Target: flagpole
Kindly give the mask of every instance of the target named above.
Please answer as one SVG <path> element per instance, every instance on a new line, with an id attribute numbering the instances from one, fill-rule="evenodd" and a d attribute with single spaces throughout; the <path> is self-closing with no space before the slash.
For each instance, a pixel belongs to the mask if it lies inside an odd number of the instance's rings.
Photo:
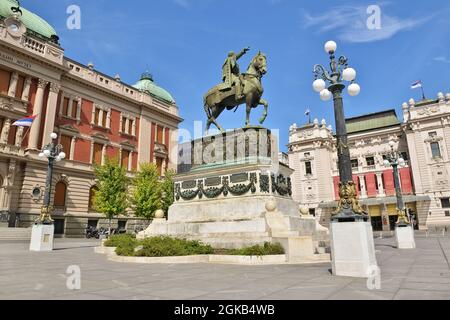
<path id="1" fill-rule="evenodd" d="M 423 85 L 421 85 L 422 95 L 423 100 L 427 100 L 426 99 L 424 92 Z"/>
<path id="2" fill-rule="evenodd" d="M 32 126 L 28 127 L 27 131 L 25 133 L 22 138 L 21 145 L 21 147 L 27 135 L 28 134 L 29 134 L 31 127 Z"/>

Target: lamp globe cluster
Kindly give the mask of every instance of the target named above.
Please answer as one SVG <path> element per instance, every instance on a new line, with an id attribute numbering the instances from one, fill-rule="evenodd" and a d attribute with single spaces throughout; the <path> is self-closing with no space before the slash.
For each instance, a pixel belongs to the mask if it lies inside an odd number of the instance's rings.
<path id="1" fill-rule="evenodd" d="M 357 73 L 355 69 L 345 66 L 338 78 L 337 78 L 339 83 L 341 79 L 352 83 L 348 87 L 348 94 L 351 96 L 356 96 L 360 93 L 361 89 L 359 85 L 355 81 Z M 321 100 L 326 101 L 331 99 L 332 95 L 331 91 L 327 87 L 327 85 L 325 81 L 326 77 L 324 79 L 320 78 L 315 80 L 313 83 L 313 87 L 314 91 L 318 92 L 320 96 Z M 337 45 L 335 41 L 327 41 L 324 47 L 325 51 L 332 56 L 333 60 L 335 51 L 336 53 Z M 334 74 L 330 75 L 334 77 Z M 335 84 L 333 81 L 331 84 Z"/>
<path id="2" fill-rule="evenodd" d="M 51 158 L 55 158 L 53 159 L 57 162 L 59 162 L 65 159 L 67 155 L 66 154 L 66 153 L 61 151 L 56 154 L 52 154 L 52 151 L 53 149 L 58 151 L 59 149 L 52 148 L 52 146 L 51 145 L 47 145 L 41 153 L 39 153 L 39 157 L 44 158 L 42 157 Z M 55 133 L 52 133 L 50 136 L 53 141 L 55 141 L 58 137 L 59 136 Z"/>

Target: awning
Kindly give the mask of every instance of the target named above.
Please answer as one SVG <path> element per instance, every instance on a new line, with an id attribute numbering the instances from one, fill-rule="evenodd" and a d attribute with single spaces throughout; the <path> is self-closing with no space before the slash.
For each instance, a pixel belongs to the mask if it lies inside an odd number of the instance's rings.
<path id="1" fill-rule="evenodd" d="M 398 203 L 396 197 L 381 197 L 379 198 L 371 198 L 359 199 L 360 204 L 362 205 L 366 205 L 370 206 L 373 205 L 390 204 L 394 204 Z M 402 200 L 406 203 L 415 202 L 427 201 L 431 201 L 431 200 L 430 196 L 426 195 L 420 195 L 422 196 L 414 195 L 404 195 Z M 331 202 L 326 202 L 320 203 L 318 207 L 321 208 L 336 208 L 337 206 L 337 201 L 329 201 Z"/>

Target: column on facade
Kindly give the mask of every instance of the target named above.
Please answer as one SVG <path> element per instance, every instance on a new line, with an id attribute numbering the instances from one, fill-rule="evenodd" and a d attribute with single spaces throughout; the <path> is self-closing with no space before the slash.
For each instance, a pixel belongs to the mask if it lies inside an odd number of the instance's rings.
<path id="1" fill-rule="evenodd" d="M 28 75 L 25 79 L 24 85 L 24 89 L 23 90 L 21 99 L 24 101 L 28 101 L 29 99 L 30 92 L 32 80 L 33 79 L 29 76 Z"/>
<path id="2" fill-rule="evenodd" d="M 130 151 L 129 154 L 128 162 L 127 164 L 128 168 L 127 169 L 128 171 L 132 170 L 132 163 L 133 155 L 133 151 Z"/>
<path id="3" fill-rule="evenodd" d="M 106 156 L 106 151 L 107 145 L 105 144 L 103 144 L 102 151 L 101 161 L 101 165 L 104 165 L 105 164 Z"/>
<path id="4" fill-rule="evenodd" d="M 131 133 L 131 131 L 129 129 L 130 120 L 127 116 L 125 119 L 125 133 Z"/>
<path id="5" fill-rule="evenodd" d="M 76 137 L 74 136 L 72 136 L 71 141 L 70 154 L 67 156 L 69 156 L 69 160 L 73 160 L 74 159 L 75 145 L 76 141 Z"/>
<path id="6" fill-rule="evenodd" d="M 16 92 L 18 81 L 19 76 L 17 72 L 13 72 L 11 76 L 9 85 L 8 96 L 13 97 L 15 97 L 16 93 Z"/>
<path id="7" fill-rule="evenodd" d="M 73 96 L 70 96 L 69 101 L 67 112 L 67 116 L 71 117 L 72 115 L 73 103 L 74 99 Z"/>
<path id="8" fill-rule="evenodd" d="M 359 180 L 361 192 L 360 195 L 361 198 L 367 198 L 367 191 L 366 186 L 365 179 L 364 175 L 359 175 Z"/>
<path id="9" fill-rule="evenodd" d="M 54 130 L 55 119 L 57 103 L 58 95 L 60 87 L 59 84 L 51 83 L 50 85 L 50 89 L 47 104 L 46 115 L 43 134 L 42 141 L 42 146 L 44 146 L 51 142 L 51 134 Z"/>
<path id="10" fill-rule="evenodd" d="M 107 112 L 106 123 L 106 125 L 105 123 L 106 128 L 110 128 L 111 116 L 111 109 L 110 109 L 105 112 Z"/>
<path id="11" fill-rule="evenodd" d="M 35 98 L 33 112 L 33 116 L 37 116 L 36 117 L 30 129 L 28 149 L 38 149 L 39 134 L 41 121 L 43 117 L 42 113 L 43 105 L 44 91 L 48 83 L 46 80 L 39 79 L 37 90 Z"/>
<path id="12" fill-rule="evenodd" d="M 0 186 L 1 188 L 1 192 L 0 199 L 1 209 L 5 211 L 10 211 L 11 202 L 11 198 L 12 188 L 14 187 L 14 183 L 16 171 L 16 160 L 12 159 L 9 161 L 8 172 L 8 173 L 5 178 L 3 186 Z"/>
<path id="13" fill-rule="evenodd" d="M 376 173 L 378 188 L 378 196 L 385 196 L 385 193 L 383 185 L 383 180 L 382 173 Z"/>
<path id="14" fill-rule="evenodd" d="M 140 119 L 140 123 L 138 137 L 138 168 L 141 163 L 148 163 L 151 158 L 151 149 L 152 147 L 151 138 L 153 135 L 151 132 L 152 125 L 150 120 L 143 115 Z"/>
<path id="15" fill-rule="evenodd" d="M 24 127 L 20 126 L 17 128 L 15 139 L 15 145 L 16 147 L 20 147 L 22 146 L 22 142 L 23 138 Z"/>
<path id="16" fill-rule="evenodd" d="M 78 123 L 81 119 L 81 112 L 82 100 L 79 96 L 77 99 L 77 109 L 76 116 Z"/>
<path id="17" fill-rule="evenodd" d="M 0 137 L 0 144 L 2 144 L 3 145 L 8 143 L 8 138 L 11 125 L 11 119 L 7 118 L 8 119 L 5 119 L 1 132 Z"/>

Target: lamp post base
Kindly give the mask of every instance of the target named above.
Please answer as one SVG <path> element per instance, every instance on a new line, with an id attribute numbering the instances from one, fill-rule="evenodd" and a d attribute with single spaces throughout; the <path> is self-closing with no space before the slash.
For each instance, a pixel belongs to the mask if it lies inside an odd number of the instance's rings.
<path id="1" fill-rule="evenodd" d="M 395 235 L 398 249 L 413 249 L 417 246 L 415 246 L 414 231 L 411 225 L 397 225 L 395 229 Z"/>
<path id="2" fill-rule="evenodd" d="M 372 227 L 370 222 L 357 221 L 345 223 L 331 222 L 330 227 L 331 250 L 332 260 L 332 267 L 333 275 L 340 276 L 367 278 L 372 275 L 378 270 L 375 252 Z"/>
<path id="3" fill-rule="evenodd" d="M 54 224 L 35 224 L 32 229 L 31 241 L 29 250 L 37 252 L 48 252 L 53 250 L 54 230 Z"/>

